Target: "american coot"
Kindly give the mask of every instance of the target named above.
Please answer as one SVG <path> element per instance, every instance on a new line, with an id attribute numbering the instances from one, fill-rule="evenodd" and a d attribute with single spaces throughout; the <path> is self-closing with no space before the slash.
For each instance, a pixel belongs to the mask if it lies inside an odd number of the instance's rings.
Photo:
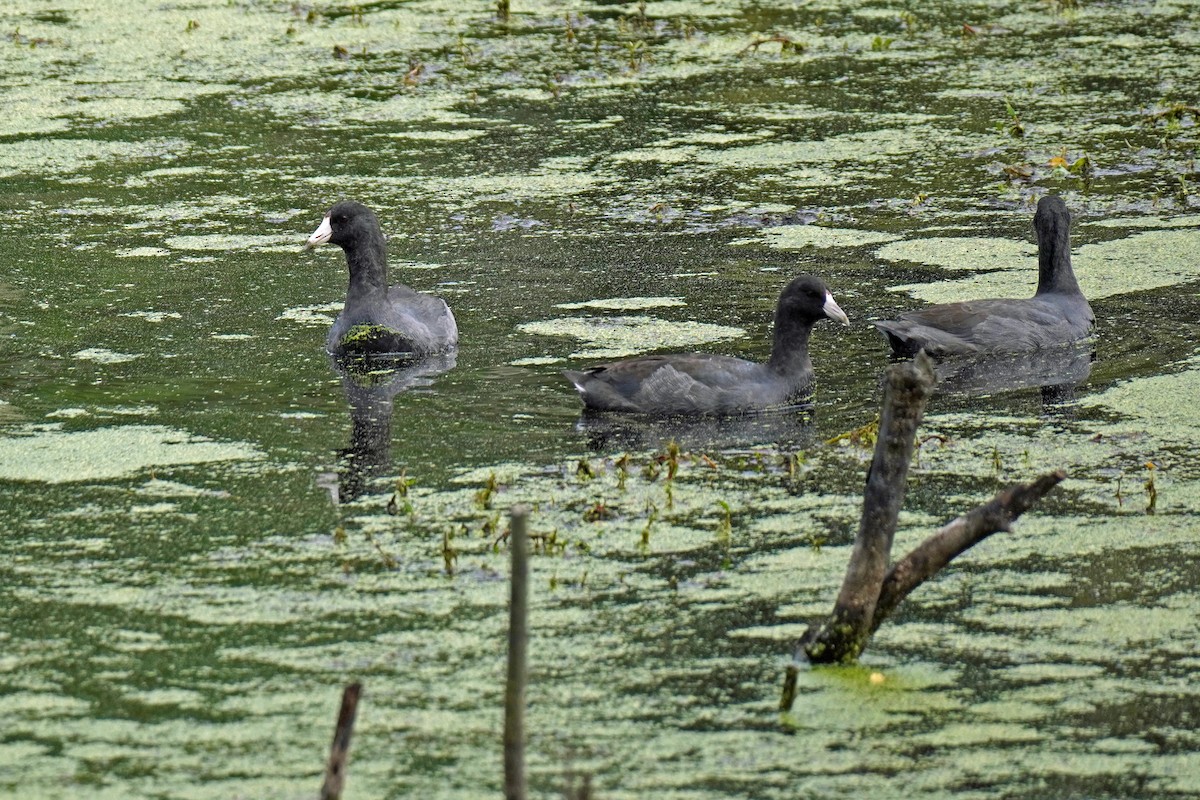
<path id="1" fill-rule="evenodd" d="M 894 353 L 900 356 L 911 356 L 923 349 L 937 358 L 1029 351 L 1067 344 L 1085 338 L 1092 328 L 1094 317 L 1089 304 L 1080 289 L 1071 266 L 1069 233 L 1071 216 L 1060 197 L 1047 196 L 1040 199 L 1034 221 L 1039 247 L 1039 271 L 1037 291 L 1031 299 L 992 299 L 937 305 L 901 315 L 898 319 L 873 323 L 888 339 Z"/>
<path id="2" fill-rule="evenodd" d="M 782 292 L 775 312 L 774 343 L 769 361 L 762 364 L 731 357 L 708 354 L 653 355 L 593 366 L 581 371 L 564 370 L 563 374 L 572 382 L 587 407 L 605 411 L 637 412 L 660 415 L 683 414 L 737 414 L 789 406 L 806 400 L 814 377 L 807 347 L 811 329 L 818 320 L 828 318 L 849 324 L 846 316 L 820 278 L 801 276 L 792 281 Z"/>
<path id="3" fill-rule="evenodd" d="M 443 299 L 420 293 L 404 285 L 387 286 L 386 241 L 375 214 L 368 207 L 353 201 L 341 201 L 328 211 L 319 227 L 307 240 L 305 250 L 330 242 L 344 249 L 349 273 L 349 285 L 344 306 L 328 334 L 326 348 L 331 354 L 408 354 L 420 356 L 452 350 L 457 346 L 458 334 L 454 316 Z"/>

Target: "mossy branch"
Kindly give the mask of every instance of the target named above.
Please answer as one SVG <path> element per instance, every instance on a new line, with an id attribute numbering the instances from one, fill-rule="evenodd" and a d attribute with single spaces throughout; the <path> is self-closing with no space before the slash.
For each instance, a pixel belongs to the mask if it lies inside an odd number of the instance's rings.
<path id="1" fill-rule="evenodd" d="M 890 553 L 915 443 L 916 431 L 936 380 L 931 359 L 921 353 L 915 360 L 889 366 L 885 378 L 885 390 L 874 456 L 868 475 L 859 529 L 844 580 L 832 614 L 824 624 L 810 628 L 800 643 L 808 659 L 815 663 L 847 662 L 856 660 L 870 635 L 880 588 L 888 568 Z"/>

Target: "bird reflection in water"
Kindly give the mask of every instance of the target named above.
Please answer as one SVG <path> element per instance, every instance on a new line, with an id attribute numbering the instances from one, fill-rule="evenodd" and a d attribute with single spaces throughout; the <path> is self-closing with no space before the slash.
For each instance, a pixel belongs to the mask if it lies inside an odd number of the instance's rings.
<path id="1" fill-rule="evenodd" d="M 598 453 L 609 453 L 630 450 L 655 450 L 673 441 L 685 452 L 709 452 L 767 446 L 789 451 L 807 449 L 819 439 L 814 424 L 814 408 L 810 403 L 776 410 L 736 415 L 703 415 L 657 416 L 584 410 L 575 425 L 575 430 L 585 435 L 588 449 Z"/>
<path id="2" fill-rule="evenodd" d="M 351 360 L 331 359 L 334 370 L 339 374 L 347 403 L 350 407 L 352 428 L 349 446 L 338 451 L 337 479 L 327 486 L 335 504 L 348 503 L 365 493 L 372 479 L 391 472 L 391 422 L 396 396 L 409 389 L 431 386 L 435 377 L 454 368 L 457 355 L 452 352 L 419 360 L 391 359 Z"/>
<path id="3" fill-rule="evenodd" d="M 1043 409 L 1048 413 L 1060 416 L 1074 406 L 1076 387 L 1088 380 L 1095 355 L 1093 343 L 1089 341 L 1083 343 L 1020 353 L 998 355 L 968 359 L 948 359 L 935 365 L 939 390 L 975 396 L 1037 387 L 1041 389 Z"/>

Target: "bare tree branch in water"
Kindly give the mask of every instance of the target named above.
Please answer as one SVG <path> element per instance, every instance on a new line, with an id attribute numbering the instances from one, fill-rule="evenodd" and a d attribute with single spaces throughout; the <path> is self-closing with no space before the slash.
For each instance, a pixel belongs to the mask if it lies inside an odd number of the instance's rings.
<path id="1" fill-rule="evenodd" d="M 1043 475 L 1032 483 L 1011 487 L 983 505 L 947 524 L 894 564 L 890 564 L 891 550 L 915 443 L 916 432 L 935 382 L 932 360 L 922 353 L 912 361 L 890 366 L 885 375 L 884 398 L 874 456 L 868 474 L 859 529 L 842 586 L 830 616 L 822 622 L 811 626 L 796 644 L 795 661 L 814 663 L 850 663 L 857 660 L 874 632 L 907 595 L 938 572 L 960 554 L 993 533 L 1010 529 L 1012 523 L 1066 477 L 1061 471 Z M 780 709 L 789 710 L 794 702 L 798 667 L 795 663 L 787 668 Z"/>

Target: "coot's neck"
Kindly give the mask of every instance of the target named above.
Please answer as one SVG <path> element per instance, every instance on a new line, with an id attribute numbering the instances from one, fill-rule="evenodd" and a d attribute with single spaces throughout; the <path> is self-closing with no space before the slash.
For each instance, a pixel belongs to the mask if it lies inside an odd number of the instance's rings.
<path id="1" fill-rule="evenodd" d="M 347 295 L 347 304 L 358 299 L 377 295 L 387 297 L 387 263 L 386 242 L 381 232 L 376 231 L 358 239 L 352 246 L 344 248 L 349 272 L 349 285 Z"/>
<path id="2" fill-rule="evenodd" d="M 1070 249 L 1070 217 L 1064 214 L 1051 216 L 1046 222 L 1037 228 L 1039 256 L 1039 277 L 1036 297 L 1049 293 L 1070 294 L 1080 294 L 1081 290 L 1072 269 Z"/>
<path id="3" fill-rule="evenodd" d="M 808 344 L 814 322 L 799 320 L 791 316 L 783 316 L 777 308 L 775 316 L 773 348 L 767 366 L 774 372 L 782 376 L 798 378 L 811 372 L 811 362 L 808 352 Z"/>

